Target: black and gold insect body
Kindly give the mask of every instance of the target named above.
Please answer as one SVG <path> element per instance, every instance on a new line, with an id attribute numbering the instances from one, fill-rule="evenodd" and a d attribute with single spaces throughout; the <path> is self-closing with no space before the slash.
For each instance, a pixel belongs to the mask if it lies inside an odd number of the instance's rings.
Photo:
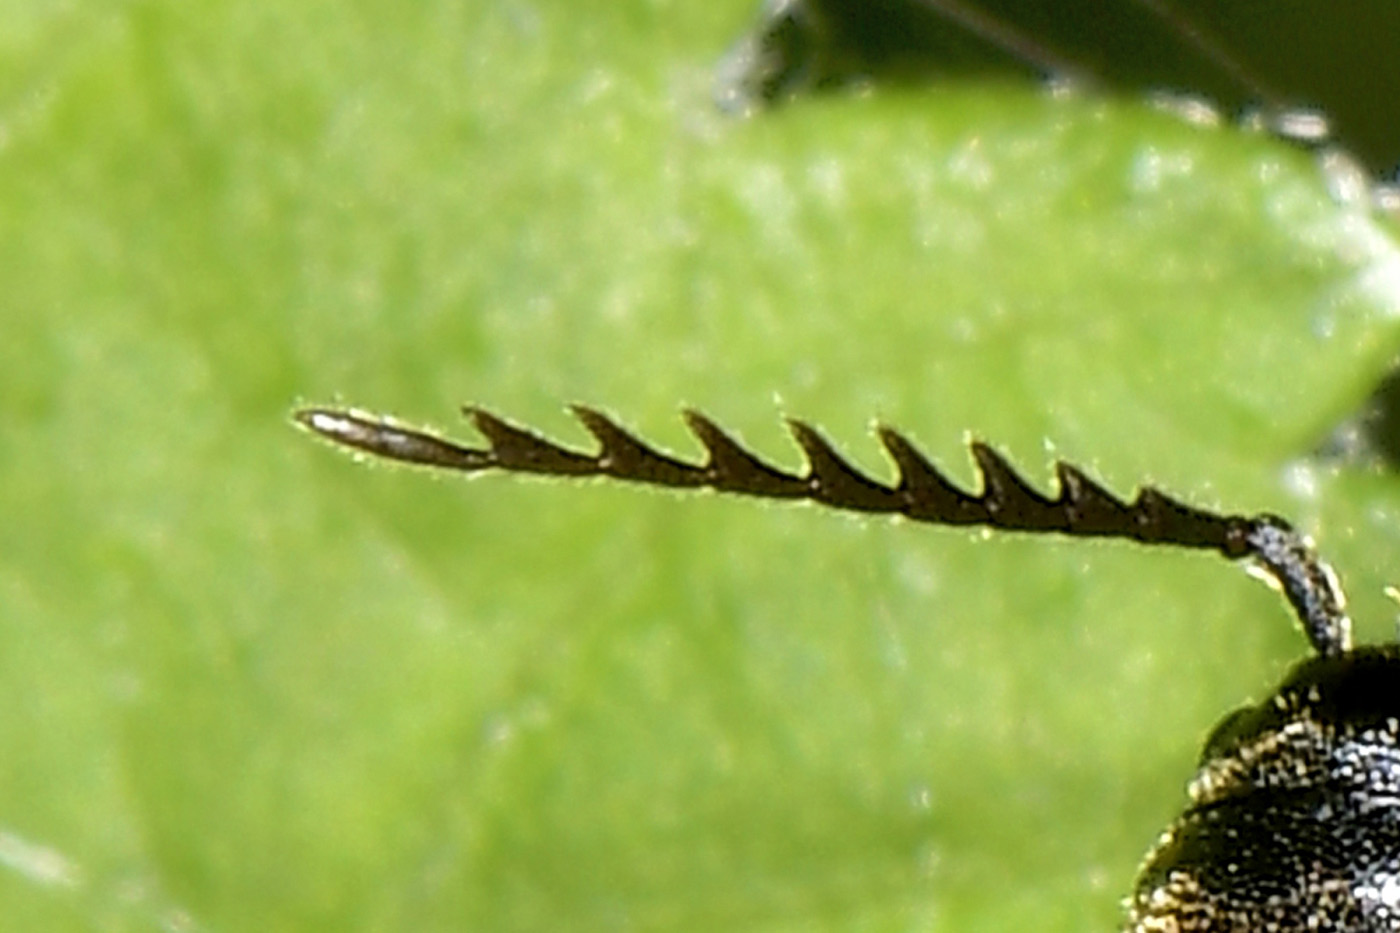
<path id="1" fill-rule="evenodd" d="M 972 494 L 952 485 L 900 432 L 881 426 L 878 437 L 899 473 L 893 486 L 876 481 L 853 469 L 814 427 L 797 420 L 788 424 L 808 463 L 804 475 L 789 474 L 755 458 L 705 415 L 686 411 L 685 421 L 708 455 L 699 465 L 659 453 L 596 409 L 576 405 L 572 412 L 599 443 L 594 454 L 572 450 L 475 407 L 465 409 L 487 446 L 469 447 L 386 420 L 337 409 L 307 408 L 295 414 L 302 426 L 341 445 L 383 458 L 461 472 L 496 470 L 568 477 L 593 477 L 778 499 L 809 500 L 837 509 L 897 514 L 914 521 L 1077 536 L 1126 538 L 1146 544 L 1205 549 L 1250 562 L 1284 593 L 1314 652 L 1294 668 L 1269 700 L 1227 715 L 1206 741 L 1184 814 L 1164 832 L 1142 866 L 1123 929 L 1132 933 L 1303 933 L 1377 933 L 1400 930 L 1400 645 L 1354 647 L 1337 578 L 1299 533 L 1278 517 L 1224 515 L 1196 509 L 1148 487 L 1126 504 L 1070 465 L 1056 464 L 1059 489 L 1051 499 L 1025 483 L 999 454 L 979 442 L 971 446 L 983 488 Z"/>

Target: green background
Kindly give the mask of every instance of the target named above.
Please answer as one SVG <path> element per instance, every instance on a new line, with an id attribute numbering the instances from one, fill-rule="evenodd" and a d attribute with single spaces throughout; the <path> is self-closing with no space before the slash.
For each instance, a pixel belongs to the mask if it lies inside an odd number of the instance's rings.
<path id="1" fill-rule="evenodd" d="M 1146 481 L 1201 506 L 1286 513 L 1311 531 L 1344 572 L 1365 640 L 1389 638 L 1393 613 L 1380 588 L 1400 571 L 1400 484 L 1392 476 L 1322 469 L 1300 458 L 1375 385 L 1400 341 L 1400 252 L 1375 219 L 1333 198 L 1314 159 L 1257 135 L 1188 125 L 1135 99 L 1054 98 L 1026 86 L 952 86 L 824 97 L 743 121 L 713 107 L 713 64 L 752 18 L 751 3 L 181 3 L 152 0 L 104 7 L 9 3 L 0 17 L 0 916 L 11 930 L 1111 930 L 1140 856 L 1181 805 L 1200 737 L 1225 710 L 1266 690 L 1305 649 L 1278 597 L 1220 559 L 1109 543 L 995 537 L 710 497 L 489 477 L 467 483 L 404 469 L 366 468 L 297 432 L 287 414 L 298 403 L 351 403 L 459 433 L 455 405 L 475 401 L 568 442 L 587 443 L 562 404 L 589 401 L 668 450 L 696 455 L 675 412 L 699 406 L 776 463 L 800 466 L 780 416 L 811 418 L 859 465 L 888 476 L 869 428 L 874 417 L 902 427 L 961 483 L 974 483 L 965 438 L 989 439 L 1039 484 L 1063 456 L 1125 495 Z"/>

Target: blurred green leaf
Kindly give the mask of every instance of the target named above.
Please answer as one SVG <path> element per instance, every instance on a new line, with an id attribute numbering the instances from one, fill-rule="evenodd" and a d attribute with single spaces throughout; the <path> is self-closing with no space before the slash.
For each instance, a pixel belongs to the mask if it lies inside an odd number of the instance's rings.
<path id="1" fill-rule="evenodd" d="M 450 426 L 456 402 L 472 400 L 582 444 L 561 403 L 588 400 L 683 456 L 695 453 L 674 412 L 698 405 L 778 462 L 798 465 L 779 415 L 814 419 L 861 465 L 887 476 L 867 427 L 874 416 L 906 428 L 952 473 L 970 482 L 964 432 L 990 439 L 1036 479 L 1061 455 L 1125 494 L 1147 480 L 1199 504 L 1293 514 L 1343 560 L 1367 637 L 1388 637 L 1379 586 L 1400 562 L 1400 492 L 1394 479 L 1289 466 L 1374 385 L 1396 346 L 1397 251 L 1371 217 L 1333 201 L 1313 160 L 1258 136 L 1186 125 L 1139 102 L 1051 97 L 1024 87 L 955 86 L 822 99 L 749 121 L 726 118 L 711 105 L 711 66 L 752 13 L 750 4 L 197 4 L 150 0 L 105 9 L 17 4 L 0 13 L 0 283 L 7 329 L 0 352 L 0 913 L 15 930 L 978 930 L 1111 928 L 1141 853 L 1180 805 L 1198 739 L 1219 714 L 1266 689 L 1303 647 L 1275 596 L 1218 560 L 1116 545 L 977 536 L 733 501 L 494 478 L 462 485 L 403 470 L 364 469 L 293 432 L 286 413 L 297 402 L 344 401 Z"/>

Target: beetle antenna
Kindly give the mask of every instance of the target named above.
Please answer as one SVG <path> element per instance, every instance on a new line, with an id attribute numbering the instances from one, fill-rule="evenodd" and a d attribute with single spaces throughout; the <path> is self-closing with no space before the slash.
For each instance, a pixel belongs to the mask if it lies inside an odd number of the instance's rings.
<path id="1" fill-rule="evenodd" d="M 1225 515 L 1189 507 L 1148 486 L 1129 504 L 1120 500 L 1071 465 L 1056 462 L 1058 493 L 1050 499 L 1033 488 L 992 448 L 975 440 L 969 445 L 981 482 L 981 491 L 972 494 L 952 484 L 902 433 L 881 424 L 876 433 L 898 472 L 893 486 L 872 479 L 852 467 L 815 427 L 796 419 L 787 424 L 807 463 L 803 475 L 790 474 L 756 458 L 711 419 L 693 410 L 684 411 L 685 424 L 707 453 L 703 464 L 686 462 L 657 451 L 596 409 L 575 404 L 570 411 L 599 444 L 596 454 L 570 449 L 472 405 L 463 410 L 486 441 L 484 448 L 467 447 L 430 433 L 352 411 L 315 407 L 298 410 L 293 418 L 311 431 L 342 446 L 390 460 L 467 473 L 491 470 L 573 477 L 601 477 L 656 486 L 701 489 L 773 499 L 809 500 L 835 509 L 901 515 L 913 521 L 1087 537 L 1116 537 L 1149 544 L 1214 550 L 1232 559 L 1248 559 L 1286 596 L 1315 651 L 1327 657 L 1352 649 L 1350 624 L 1337 578 L 1300 533 L 1278 517 Z"/>

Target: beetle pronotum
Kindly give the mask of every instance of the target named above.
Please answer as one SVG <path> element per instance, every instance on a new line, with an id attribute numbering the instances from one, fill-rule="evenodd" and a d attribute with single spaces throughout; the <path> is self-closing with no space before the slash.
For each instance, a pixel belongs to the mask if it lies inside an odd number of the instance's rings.
<path id="1" fill-rule="evenodd" d="M 759 460 L 703 414 L 687 410 L 685 423 L 707 452 L 703 464 L 685 462 L 655 450 L 594 408 L 573 406 L 573 413 L 599 444 L 593 454 L 572 450 L 472 406 L 465 410 L 487 444 L 471 447 L 379 418 L 332 408 L 306 408 L 295 413 L 298 423 L 337 444 L 383 458 L 465 473 L 493 470 L 614 480 L 779 499 L 808 500 L 836 509 L 901 515 L 913 521 L 1087 537 L 1118 537 L 1148 544 L 1207 549 L 1251 563 L 1285 595 L 1312 646 L 1313 656 L 1297 664 L 1268 701 L 1233 712 L 1217 726 L 1206 741 L 1185 812 L 1166 830 L 1147 857 L 1130 900 L 1125 930 L 1132 933 L 1209 931 L 1342 932 L 1400 931 L 1400 645 L 1354 647 L 1338 579 L 1299 533 L 1279 517 L 1223 515 L 1184 505 L 1149 487 L 1125 504 L 1069 464 L 1056 463 L 1059 490 L 1051 499 L 1027 485 L 998 453 L 978 442 L 971 446 L 982 486 L 969 494 L 948 481 L 901 433 L 882 425 L 877 434 L 899 475 L 890 486 L 853 469 L 812 425 L 794 419 L 788 425 L 808 464 L 802 476 L 787 473 Z"/>

